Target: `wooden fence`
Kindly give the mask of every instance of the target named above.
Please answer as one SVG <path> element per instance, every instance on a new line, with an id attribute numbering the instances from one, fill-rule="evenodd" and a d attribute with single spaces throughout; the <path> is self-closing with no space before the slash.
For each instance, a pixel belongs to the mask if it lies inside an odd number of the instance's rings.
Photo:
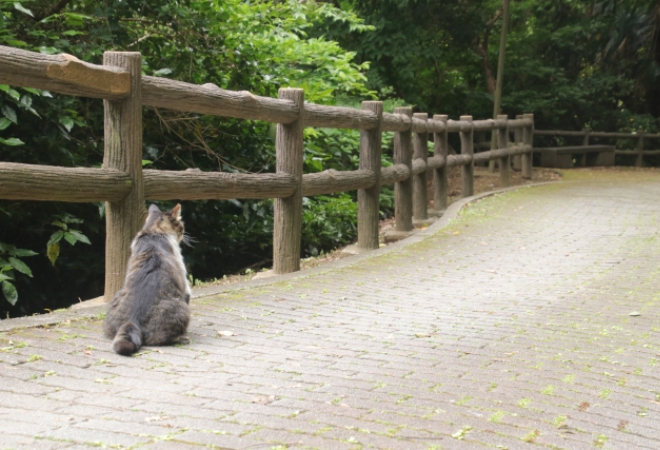
<path id="1" fill-rule="evenodd" d="M 633 140 L 635 143 L 635 148 L 632 150 L 615 150 L 615 155 L 635 156 L 635 167 L 642 167 L 643 156 L 660 155 L 660 150 L 644 150 L 644 139 L 660 139 L 660 134 L 646 134 L 642 132 L 632 133 L 608 132 L 600 132 L 590 131 L 586 129 L 579 131 L 549 130 L 534 130 L 534 136 L 548 136 L 577 137 L 582 138 L 582 146 L 586 147 L 590 145 L 590 138 L 623 139 Z M 586 155 L 583 156 L 586 160 Z"/>
<path id="2" fill-rule="evenodd" d="M 364 101 L 361 109 L 325 106 L 305 103 L 302 89 L 280 89 L 278 99 L 255 96 L 245 91 L 237 92 L 224 90 L 212 84 L 198 85 L 162 78 L 141 75 L 141 54 L 134 52 L 105 52 L 102 66 L 89 64 L 69 55 L 46 55 L 0 46 L 0 83 L 42 89 L 65 94 L 103 99 L 105 114 L 104 137 L 104 160 L 102 168 L 73 168 L 0 162 L 0 198 L 11 200 L 90 202 L 106 201 L 106 258 L 105 297 L 108 302 L 122 285 L 131 241 L 145 219 L 145 200 L 178 200 L 274 198 L 274 272 L 285 273 L 299 270 L 303 197 L 358 189 L 358 249 L 378 249 L 379 194 L 381 185 L 395 184 L 396 231 L 409 233 L 413 228 L 413 219 L 428 219 L 426 180 L 427 172 L 431 172 L 434 180 L 434 209 L 442 211 L 447 205 L 447 168 L 462 165 L 462 196 L 473 195 L 474 161 L 498 159 L 502 184 L 510 185 L 511 158 L 520 155 L 523 175 L 531 178 L 532 160 L 533 115 L 511 120 L 499 115 L 497 120 L 473 120 L 471 116 L 463 116 L 457 121 L 442 115 L 413 114 L 411 107 L 396 108 L 393 114 L 384 113 L 382 102 Z M 142 170 L 142 106 L 277 123 L 276 152 L 276 173 L 250 174 L 194 171 Z M 303 174 L 303 126 L 361 129 L 359 169 L 354 171 L 327 170 L 319 173 Z M 498 149 L 474 155 L 473 136 L 475 131 L 492 131 L 498 133 Z M 381 168 L 381 134 L 394 131 L 394 165 Z M 448 155 L 447 133 L 460 133 L 461 155 Z M 433 137 L 433 155 L 429 156 L 428 144 L 431 133 Z"/>

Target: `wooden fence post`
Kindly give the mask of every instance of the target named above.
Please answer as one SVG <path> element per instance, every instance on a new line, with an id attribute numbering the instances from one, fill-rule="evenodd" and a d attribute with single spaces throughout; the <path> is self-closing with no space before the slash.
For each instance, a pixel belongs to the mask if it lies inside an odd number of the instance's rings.
<path id="1" fill-rule="evenodd" d="M 104 153 L 103 168 L 119 170 L 128 174 L 132 180 L 132 189 L 126 197 L 118 202 L 106 202 L 106 245 L 105 268 L 105 283 L 104 300 L 109 303 L 123 284 L 130 252 L 130 243 L 142 226 L 146 213 L 142 172 L 142 131 L 141 68 L 141 54 L 137 52 L 104 52 L 103 64 L 125 68 L 130 73 L 131 93 L 129 97 L 118 101 L 104 100 Z"/>
<path id="2" fill-rule="evenodd" d="M 522 155 L 515 155 L 513 158 L 513 169 L 516 171 L 521 171 L 522 167 Z M 522 133 L 521 128 L 515 128 L 513 133 L 514 135 L 514 141 L 515 145 L 519 145 L 522 140 Z M 516 119 L 522 119 L 523 115 L 516 115 Z"/>
<path id="3" fill-rule="evenodd" d="M 500 182 L 502 187 L 509 187 L 511 184 L 511 155 L 507 155 L 499 159 Z M 497 132 L 498 144 L 497 149 L 508 149 L 509 141 L 508 115 L 504 115 L 498 115 L 497 118 L 498 121 L 502 120 L 506 122 L 504 126 L 499 128 Z"/>
<path id="4" fill-rule="evenodd" d="M 394 164 L 405 164 L 410 171 L 411 176 L 407 179 L 395 183 L 395 232 L 408 232 L 413 230 L 412 217 L 412 196 L 413 192 L 412 187 L 412 156 L 413 152 L 412 147 L 411 130 L 400 131 L 394 134 Z M 400 114 L 412 117 L 412 107 L 398 107 L 394 109 L 394 114 Z"/>
<path id="5" fill-rule="evenodd" d="M 460 116 L 460 121 L 466 121 L 470 122 L 469 130 L 460 132 L 461 148 L 461 155 L 474 155 L 474 148 L 473 139 L 474 131 L 472 123 L 472 116 Z M 462 166 L 462 198 L 473 196 L 474 192 L 474 162 L 473 160 L 468 164 Z"/>
<path id="6" fill-rule="evenodd" d="M 635 164 L 636 167 L 642 167 L 643 160 L 644 138 L 644 133 L 640 131 L 636 146 L 637 154 Z"/>
<path id="7" fill-rule="evenodd" d="M 413 177 L 413 225 L 421 225 L 428 220 L 428 204 L 427 181 L 427 171 L 423 171 Z M 427 163 L 428 161 L 428 133 L 425 131 L 413 134 L 413 159 L 420 159 Z M 414 113 L 413 118 L 428 122 L 428 113 Z"/>
<path id="8" fill-rule="evenodd" d="M 532 124 L 525 126 L 522 130 L 522 145 L 528 145 L 533 147 L 533 123 L 534 118 L 533 114 L 524 114 L 523 117 L 525 119 L 530 119 L 532 122 Z M 528 179 L 532 178 L 533 170 L 532 172 L 533 164 L 533 153 L 530 149 L 530 152 L 522 154 L 522 177 Z"/>
<path id="9" fill-rule="evenodd" d="M 434 115 L 433 120 L 442 122 L 446 125 L 444 131 L 434 133 L 434 156 L 440 156 L 444 158 L 445 164 L 439 169 L 433 170 L 433 190 L 434 194 L 433 207 L 433 213 L 440 215 L 447 207 L 448 185 L 447 167 L 448 149 L 448 133 L 446 127 L 448 115 Z"/>
<path id="10" fill-rule="evenodd" d="M 363 101 L 361 109 L 374 112 L 378 119 L 378 125 L 373 129 L 360 131 L 360 170 L 370 170 L 376 174 L 376 182 L 371 188 L 358 190 L 358 249 L 367 250 L 379 248 L 379 206 L 382 138 L 381 126 L 383 110 L 383 103 L 379 101 Z"/>
<path id="11" fill-rule="evenodd" d="M 283 274 L 300 270 L 302 215 L 303 146 L 304 110 L 304 91 L 300 89 L 281 88 L 279 92 L 278 98 L 292 100 L 299 109 L 298 119 L 288 124 L 278 124 L 276 135 L 276 172 L 293 176 L 298 183 L 297 191 L 291 196 L 286 198 L 275 198 L 274 203 L 273 258 L 273 269 L 276 274 Z"/>
<path id="12" fill-rule="evenodd" d="M 582 131 L 584 134 L 582 146 L 588 146 L 589 144 L 590 137 L 590 133 L 588 129 L 583 127 Z M 587 153 L 585 152 L 584 154 L 580 155 L 579 159 L 578 166 L 582 167 L 586 167 L 587 165 Z"/>

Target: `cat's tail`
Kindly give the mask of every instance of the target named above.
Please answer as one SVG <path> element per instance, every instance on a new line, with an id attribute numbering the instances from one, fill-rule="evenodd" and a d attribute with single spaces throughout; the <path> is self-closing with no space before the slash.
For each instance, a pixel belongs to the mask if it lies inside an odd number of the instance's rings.
<path id="1" fill-rule="evenodd" d="M 142 333 L 140 328 L 131 319 L 122 325 L 117 331 L 117 333 L 113 342 L 113 350 L 120 355 L 129 356 L 138 351 L 142 345 Z"/>

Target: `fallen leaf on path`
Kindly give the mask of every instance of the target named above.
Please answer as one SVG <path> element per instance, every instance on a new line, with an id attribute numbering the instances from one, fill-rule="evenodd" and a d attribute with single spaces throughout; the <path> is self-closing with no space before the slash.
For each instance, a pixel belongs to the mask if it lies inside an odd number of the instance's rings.
<path id="1" fill-rule="evenodd" d="M 423 338 L 430 337 L 433 335 L 429 333 L 417 333 L 416 332 L 415 337 L 419 338 Z"/>
<path id="2" fill-rule="evenodd" d="M 223 331 L 219 331 L 216 333 L 220 336 L 230 337 L 231 336 L 236 336 L 237 334 L 232 331 L 225 330 Z"/>
<path id="3" fill-rule="evenodd" d="M 641 313 L 637 311 L 633 311 L 629 313 L 629 316 L 641 316 Z"/>
<path id="4" fill-rule="evenodd" d="M 163 415 L 159 415 L 161 416 L 154 416 L 145 418 L 145 421 L 148 422 L 153 422 L 160 421 L 164 420 L 169 419 L 169 416 Z"/>

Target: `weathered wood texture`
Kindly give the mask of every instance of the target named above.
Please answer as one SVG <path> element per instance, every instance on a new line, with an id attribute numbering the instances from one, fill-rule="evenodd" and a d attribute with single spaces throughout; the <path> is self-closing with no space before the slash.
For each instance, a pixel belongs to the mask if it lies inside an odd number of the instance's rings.
<path id="1" fill-rule="evenodd" d="M 373 113 L 377 119 L 376 126 L 369 130 L 362 130 L 360 134 L 360 170 L 371 172 L 374 176 L 373 185 L 364 187 L 358 190 L 358 249 L 379 249 L 379 216 L 382 139 L 382 133 L 380 128 L 383 112 L 383 102 L 370 102 L 364 101 L 362 105 L 362 109 Z"/>
<path id="2" fill-rule="evenodd" d="M 312 104 L 305 104 L 305 126 L 314 127 L 342 128 L 371 130 L 376 128 L 379 123 L 379 118 L 374 111 L 368 110 L 361 110 L 353 108 L 343 107 L 336 107 Z"/>
<path id="3" fill-rule="evenodd" d="M 424 131 L 418 131 L 413 134 L 413 195 L 413 220 L 420 221 L 428 220 L 427 170 L 428 150 L 428 136 L 426 130 L 426 124 L 428 117 L 428 113 L 415 113 L 412 119 L 424 123 L 417 128 L 419 129 L 424 128 Z M 420 161 L 421 170 L 418 173 L 415 169 L 415 162 Z"/>
<path id="4" fill-rule="evenodd" d="M 296 180 L 297 184 L 295 193 L 289 197 L 274 200 L 273 269 L 275 273 L 280 274 L 298 271 L 300 267 L 302 215 L 303 179 L 303 143 L 304 91 L 300 89 L 279 89 L 279 98 L 291 100 L 299 110 L 298 115 L 299 119 L 289 124 L 278 123 L 277 127 L 276 146 L 276 160 L 277 173 L 291 176 Z"/>
<path id="5" fill-rule="evenodd" d="M 525 145 L 533 146 L 533 114 L 524 114 L 522 118 L 528 120 L 531 122 L 522 129 L 522 143 Z M 532 177 L 533 154 L 531 153 L 524 153 L 521 155 L 522 173 L 522 177 L 526 179 L 531 179 Z"/>
<path id="6" fill-rule="evenodd" d="M 461 116 L 460 119 L 462 122 L 466 122 L 470 125 L 464 127 L 464 131 L 460 131 L 461 149 L 461 155 L 468 156 L 474 156 L 473 138 L 474 132 L 472 126 L 472 116 Z M 474 161 L 472 157 L 470 163 L 463 165 L 462 172 L 462 198 L 473 196 L 474 194 Z"/>
<path id="7" fill-rule="evenodd" d="M 401 232 L 405 232 L 413 230 L 412 215 L 412 198 L 413 194 L 412 183 L 412 177 L 396 182 L 395 187 L 395 231 Z M 406 130 L 395 133 L 394 139 L 394 164 L 404 164 L 412 174 L 412 157 L 413 153 L 412 142 L 412 134 L 410 130 Z M 412 120 L 412 108 L 408 107 L 398 107 L 393 111 L 397 114 L 405 116 Z"/>
<path id="8" fill-rule="evenodd" d="M 100 66 L 83 62 L 73 56 L 65 54 L 53 55 L 47 55 L 4 46 L 0 46 L 0 84 L 37 88 L 70 95 L 117 100 L 125 97 L 130 93 L 131 83 L 129 74 L 125 69 L 112 65 Z"/>
<path id="9" fill-rule="evenodd" d="M 403 180 L 410 178 L 412 172 L 408 165 L 402 164 L 395 164 L 391 166 L 386 167 L 381 170 L 381 175 L 380 180 L 381 186 L 396 183 Z"/>
<path id="10" fill-rule="evenodd" d="M 132 180 L 125 172 L 111 169 L 76 168 L 0 162 L 0 198 L 6 200 L 58 201 L 67 202 L 92 202 L 109 201 L 116 202 L 122 200 L 131 190 Z"/>
<path id="11" fill-rule="evenodd" d="M 427 166 L 428 170 L 435 170 L 443 168 L 446 164 L 446 159 L 445 157 L 440 155 L 441 156 L 434 156 L 429 158 L 427 162 Z"/>
<path id="12" fill-rule="evenodd" d="M 533 134 L 541 136 L 576 136 L 574 137 L 584 136 L 586 130 L 578 131 L 554 130 L 537 130 L 535 129 Z M 592 137 L 603 138 L 626 138 L 635 139 L 640 135 L 636 133 L 602 132 L 589 131 L 589 135 Z M 644 134 L 645 138 L 660 138 L 660 134 Z"/>
<path id="13" fill-rule="evenodd" d="M 125 52 L 104 52 L 104 65 L 123 67 L 130 73 L 131 93 L 129 97 L 116 101 L 104 100 L 104 157 L 103 168 L 118 170 L 127 174 L 132 180 L 131 191 L 120 201 L 106 203 L 106 247 L 105 302 L 111 301 L 116 291 L 120 289 L 124 281 L 128 259 L 130 255 L 130 244 L 134 236 L 140 229 L 146 213 L 142 172 L 142 114 L 141 91 L 141 53 Z"/>
<path id="14" fill-rule="evenodd" d="M 459 166 L 463 166 L 471 164 L 473 161 L 473 155 L 449 155 L 447 159 L 446 167 L 449 168 Z"/>
<path id="15" fill-rule="evenodd" d="M 520 127 L 514 128 L 513 129 L 510 125 L 509 130 L 513 132 L 514 138 L 514 145 L 522 145 L 522 131 Z M 521 155 L 515 155 L 513 158 L 513 166 L 514 170 L 518 171 L 522 171 L 522 160 Z M 516 121 L 522 120 L 523 115 L 516 115 Z M 510 121 L 513 122 L 515 121 Z"/>
<path id="16" fill-rule="evenodd" d="M 294 194 L 298 186 L 296 179 L 292 175 L 280 174 L 248 174 L 217 172 L 204 172 L 197 170 L 174 171 L 158 170 L 143 170 L 145 196 L 146 200 L 174 200 L 235 199 L 284 198 Z"/>
<path id="17" fill-rule="evenodd" d="M 247 91 L 231 91 L 222 89 L 215 85 L 210 83 L 201 86 L 169 79 L 149 76 L 144 76 L 142 83 L 143 89 L 142 93 L 144 105 L 180 111 L 255 120 L 261 120 L 276 123 L 291 123 L 298 120 L 300 111 L 292 101 L 282 98 L 276 99 L 265 97 L 256 96 Z"/>
<path id="18" fill-rule="evenodd" d="M 433 165 L 433 200 L 433 211 L 439 213 L 443 211 L 447 208 L 448 187 L 447 165 L 448 149 L 448 133 L 446 130 L 446 123 L 448 119 L 448 115 L 434 115 L 431 123 L 442 123 L 444 130 L 434 131 L 434 157 L 430 160 L 436 160 L 443 163 L 435 168 L 434 161 L 429 161 L 429 165 Z"/>
<path id="19" fill-rule="evenodd" d="M 375 186 L 377 178 L 376 173 L 370 170 L 342 171 L 338 171 L 330 169 L 319 173 L 307 174 L 303 175 L 303 196 L 323 195 L 338 192 L 342 192 L 365 189 L 369 189 Z"/>
<path id="20" fill-rule="evenodd" d="M 636 158 L 635 165 L 637 167 L 641 167 L 643 162 L 643 153 L 642 153 L 644 149 L 644 133 L 638 133 L 639 136 L 637 140 L 636 147 L 638 154 Z"/>
<path id="21" fill-rule="evenodd" d="M 510 154 L 505 154 L 499 161 L 499 166 L 500 180 L 502 187 L 509 187 L 511 184 L 511 164 L 512 162 Z M 509 145 L 509 140 L 508 115 L 498 115 L 497 117 L 498 121 L 503 121 L 504 125 L 497 129 L 497 145 L 499 149 L 508 149 Z"/>

